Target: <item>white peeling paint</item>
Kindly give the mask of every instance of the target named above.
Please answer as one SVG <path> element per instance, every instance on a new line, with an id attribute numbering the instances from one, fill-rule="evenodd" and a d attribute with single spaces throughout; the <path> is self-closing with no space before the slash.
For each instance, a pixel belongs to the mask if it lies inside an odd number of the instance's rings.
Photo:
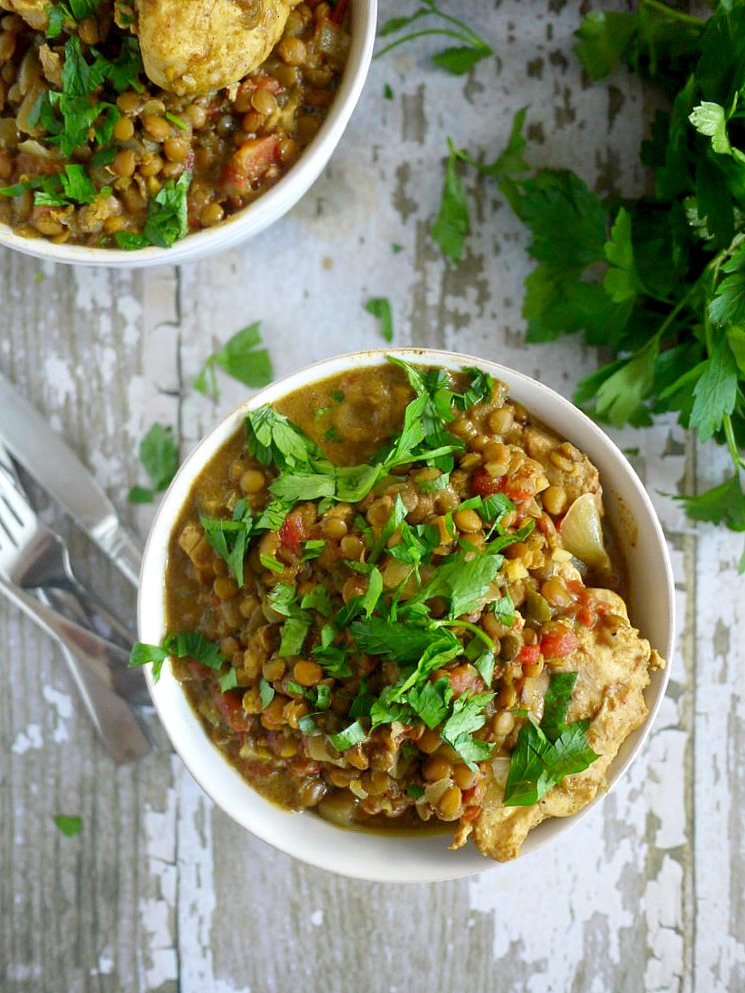
<path id="1" fill-rule="evenodd" d="M 647 884 L 644 901 L 651 945 L 645 971 L 645 989 L 659 993 L 677 993 L 681 989 L 683 965 L 683 947 L 681 909 L 682 905 L 683 870 L 679 863 L 669 857 L 665 857 L 659 875 Z"/>
<path id="2" fill-rule="evenodd" d="M 71 696 L 67 693 L 57 690 L 46 683 L 42 688 L 42 694 L 55 712 L 55 726 L 52 735 L 52 740 L 56 743 L 68 741 L 70 737 L 67 722 L 73 717 L 73 704 Z"/>
<path id="3" fill-rule="evenodd" d="M 25 982 L 38 979 L 43 975 L 43 970 L 40 964 L 10 963 L 5 968 L 7 978 L 12 981 L 19 982 Z"/>
<path id="4" fill-rule="evenodd" d="M 144 968 L 144 990 L 158 989 L 164 983 L 178 979 L 178 960 L 174 942 L 176 886 L 176 824 L 177 790 L 174 786 L 166 791 L 164 810 L 147 809 L 145 813 L 146 854 L 148 869 L 153 882 L 154 896 L 140 902 L 140 916 L 146 935 L 146 948 Z M 172 755 L 171 760 L 174 780 L 177 781 L 182 768 L 180 762 Z"/>
<path id="5" fill-rule="evenodd" d="M 311 924 L 317 927 L 321 927 L 323 925 L 324 917 L 324 913 L 322 909 L 317 909 L 311 913 L 310 918 Z"/>
<path id="6" fill-rule="evenodd" d="M 75 395 L 77 387 L 70 368 L 66 361 L 53 354 L 48 354 L 43 360 L 44 378 L 52 397 L 53 401 L 61 407 L 66 399 Z M 55 430 L 60 430 L 59 424 L 54 424 Z M 50 418 L 51 421 L 57 418 Z"/>
<path id="7" fill-rule="evenodd" d="M 102 953 L 99 957 L 96 970 L 99 975 L 110 975 L 114 970 L 114 961 L 110 953 Z"/>
<path id="8" fill-rule="evenodd" d="M 117 311 L 124 320 L 124 326 L 122 330 L 122 342 L 129 349 L 135 348 L 140 343 L 142 335 L 141 324 L 143 308 L 139 300 L 133 294 L 125 293 L 117 297 L 116 304 Z"/>
<path id="9" fill-rule="evenodd" d="M 238 987 L 224 979 L 215 977 L 213 953 L 213 918 L 216 902 L 214 886 L 212 828 L 213 804 L 189 776 L 182 776 L 181 781 L 179 822 L 179 900 L 178 904 L 181 989 L 185 991 L 213 991 L 217 993 L 252 993 L 248 987 Z"/>
<path id="10" fill-rule="evenodd" d="M 22 755 L 33 749 L 37 750 L 42 748 L 44 744 L 40 725 L 32 723 L 27 726 L 25 730 L 19 733 L 11 747 L 11 751 L 17 755 Z"/>

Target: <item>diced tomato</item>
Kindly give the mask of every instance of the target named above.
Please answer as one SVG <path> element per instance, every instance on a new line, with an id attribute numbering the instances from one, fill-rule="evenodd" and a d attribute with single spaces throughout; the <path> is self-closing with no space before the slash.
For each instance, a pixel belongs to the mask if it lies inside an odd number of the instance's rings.
<path id="1" fill-rule="evenodd" d="M 498 493 L 503 493 L 516 504 L 533 497 L 534 493 L 521 487 L 525 485 L 524 481 L 517 479 L 510 479 L 507 475 L 492 477 L 488 472 L 485 467 L 481 466 L 473 474 L 471 478 L 471 487 L 472 495 L 484 497 Z"/>
<path id="2" fill-rule="evenodd" d="M 188 668 L 191 676 L 195 679 L 203 679 L 209 677 L 212 670 L 195 660 L 188 660 Z"/>
<path id="3" fill-rule="evenodd" d="M 303 516 L 297 511 L 292 511 L 285 519 L 279 530 L 279 535 L 280 545 L 286 548 L 298 557 L 302 554 L 304 541 L 310 536 Z"/>
<path id="4" fill-rule="evenodd" d="M 231 157 L 223 173 L 222 182 L 229 192 L 244 193 L 263 178 L 269 169 L 277 160 L 280 139 L 276 134 L 263 137 L 252 138 L 245 141 Z"/>
<path id="5" fill-rule="evenodd" d="M 608 603 L 601 598 L 594 597 L 591 590 L 587 589 L 580 581 L 574 580 L 567 583 L 567 588 L 575 601 L 576 606 L 573 612 L 578 621 L 584 626 L 590 629 L 594 627 L 600 617 L 608 613 L 610 608 Z"/>
<path id="6" fill-rule="evenodd" d="M 443 677 L 449 680 L 452 691 L 456 698 L 467 692 L 481 692 L 485 687 L 483 681 L 474 666 L 468 662 L 450 669 L 437 669 L 432 677 L 434 682 Z"/>
<path id="7" fill-rule="evenodd" d="M 558 624 L 541 639 L 540 649 L 544 657 L 548 659 L 557 659 L 566 657 L 579 647 L 579 639 L 570 628 L 562 624 Z"/>
<path id="8" fill-rule="evenodd" d="M 463 791 L 462 796 L 462 801 L 465 806 L 475 805 L 481 805 L 486 791 L 486 782 L 483 778 L 478 780 L 474 786 Z"/>
<path id="9" fill-rule="evenodd" d="M 492 477 L 482 465 L 471 475 L 471 490 L 473 495 L 485 497 L 500 492 L 504 492 L 505 477 Z"/>
<path id="10" fill-rule="evenodd" d="M 524 645 L 517 657 L 517 661 L 524 666 L 537 662 L 541 652 L 541 646 L 538 644 L 530 644 L 528 645 Z"/>
<path id="11" fill-rule="evenodd" d="M 243 81 L 238 88 L 235 103 L 243 110 L 246 105 L 246 100 L 250 100 L 251 95 L 258 90 L 265 90 L 274 94 L 278 94 L 285 89 L 279 80 L 272 76 L 260 72 L 252 75 Z"/>
<path id="12" fill-rule="evenodd" d="M 239 732 L 248 731 L 252 725 L 252 717 L 243 710 L 241 696 L 229 691 L 223 694 L 216 684 L 213 690 L 213 700 L 217 709 L 227 724 L 235 731 Z"/>

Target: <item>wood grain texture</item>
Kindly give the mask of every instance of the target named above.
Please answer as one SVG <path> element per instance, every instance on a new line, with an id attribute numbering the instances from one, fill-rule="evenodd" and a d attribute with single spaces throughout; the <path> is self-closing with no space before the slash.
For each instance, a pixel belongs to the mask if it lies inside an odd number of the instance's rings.
<path id="1" fill-rule="evenodd" d="M 694 451 L 677 425 L 665 421 L 650 431 L 617 431 L 660 513 L 673 554 L 681 626 L 668 694 L 646 749 L 615 791 L 573 828 L 558 847 L 465 881 L 425 886 L 384 886 L 341 879 L 292 861 L 235 827 L 196 787 L 151 720 L 159 748 L 138 767 L 115 770 L 95 740 L 54 646 L 0 602 L 0 988 L 4 993 L 280 993 L 299 988 L 315 993 L 499 992 L 504 993 L 728 993 L 745 989 L 744 848 L 745 655 L 737 544 L 730 534 L 688 523 L 665 494 L 718 482 L 725 465 Z M 243 398 L 246 390 L 221 374 L 218 404 L 194 393 L 190 385 L 207 355 L 239 327 L 259 319 L 279 376 L 333 353 L 385 344 L 363 305 L 370 296 L 388 296 L 394 309 L 395 343 L 455 348 L 507 363 L 565 392 L 597 362 L 594 353 L 569 340 L 552 347 L 525 346 L 520 311 L 527 237 L 488 181 L 469 175 L 465 181 L 474 206 L 474 231 L 461 264 L 446 265 L 430 241 L 429 227 L 439 199 L 447 137 L 491 161 L 505 144 L 514 111 L 528 104 L 532 162 L 574 167 L 599 189 L 636 193 L 645 181 L 636 164 L 645 94 L 631 78 L 588 86 L 571 55 L 572 33 L 587 5 L 577 0 L 463 0 L 463 16 L 495 44 L 497 55 L 460 80 L 431 68 L 427 41 L 375 62 L 362 100 L 331 164 L 305 199 L 285 219 L 244 247 L 188 266 L 128 273 L 50 267 L 8 252 L 0 253 L 0 289 L 5 327 L 0 339 L 0 366 L 66 436 L 137 530 L 145 535 L 153 509 L 126 505 L 126 492 L 140 477 L 137 443 L 154 420 L 173 425 L 185 455 L 205 430 Z M 67 528 L 81 569 L 128 611 L 133 607 L 122 584 L 82 536 Z M 68 840 L 53 827 L 58 812 L 82 816 L 82 833 Z M 381 18 L 400 12 L 399 4 L 384 0 Z"/>

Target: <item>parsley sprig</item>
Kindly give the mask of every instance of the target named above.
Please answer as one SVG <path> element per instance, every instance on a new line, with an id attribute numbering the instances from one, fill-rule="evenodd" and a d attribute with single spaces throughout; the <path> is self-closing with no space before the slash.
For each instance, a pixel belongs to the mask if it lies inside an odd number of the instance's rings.
<path id="1" fill-rule="evenodd" d="M 209 356 L 193 383 L 194 389 L 215 401 L 220 397 L 215 368 L 219 367 L 236 380 L 252 388 L 262 387 L 271 382 L 273 375 L 273 367 L 268 351 L 261 347 L 262 341 L 259 322 L 254 322 L 234 333 L 219 349 Z"/>
<path id="2" fill-rule="evenodd" d="M 432 59 L 435 65 L 454 75 L 464 75 L 481 60 L 493 54 L 493 50 L 486 41 L 464 22 L 440 9 L 432 0 L 421 0 L 421 6 L 411 15 L 391 18 L 384 23 L 378 33 L 381 38 L 400 35 L 377 52 L 374 58 L 379 58 L 399 46 L 422 37 L 437 36 L 448 38 L 460 44 L 449 47 L 434 55 Z M 437 26 L 424 28 L 400 34 L 416 23 L 426 19 L 436 19 Z"/>
<path id="3" fill-rule="evenodd" d="M 179 450 L 171 426 L 166 426 L 155 422 L 141 440 L 139 447 L 139 455 L 140 461 L 151 482 L 151 487 L 134 486 L 129 490 L 128 500 L 133 503 L 152 503 L 155 499 L 156 494 L 163 492 L 168 486 L 175 475 L 179 465 Z"/>

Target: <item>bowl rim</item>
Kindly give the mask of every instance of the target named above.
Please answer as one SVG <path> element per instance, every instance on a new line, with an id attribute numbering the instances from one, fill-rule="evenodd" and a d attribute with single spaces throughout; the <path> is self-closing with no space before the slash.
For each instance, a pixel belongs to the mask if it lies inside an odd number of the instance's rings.
<path id="1" fill-rule="evenodd" d="M 221 419 L 188 455 L 165 494 L 153 522 L 143 555 L 138 602 L 138 637 L 145 642 L 160 643 L 165 632 L 164 577 L 167 547 L 172 527 L 197 475 L 227 439 L 236 433 L 246 413 L 306 385 L 351 369 L 382 365 L 390 355 L 415 363 L 455 369 L 476 366 L 507 383 L 510 395 L 562 437 L 585 431 L 579 446 L 599 468 L 608 512 L 619 530 L 619 503 L 627 521 L 633 504 L 634 546 L 644 558 L 647 569 L 661 569 L 653 584 L 658 599 L 650 616 L 662 635 L 649 640 L 667 662 L 665 669 L 653 671 L 645 696 L 649 711 L 644 723 L 628 737 L 608 770 L 608 788 L 570 818 L 549 818 L 531 832 L 522 847 L 521 859 L 570 829 L 616 787 L 650 733 L 668 684 L 675 633 L 675 592 L 669 550 L 657 515 L 641 480 L 611 438 L 573 404 L 540 381 L 491 360 L 451 351 L 411 347 L 362 350 L 324 359 L 301 368 L 258 391 Z M 157 685 L 148 666 L 146 677 L 157 712 L 174 747 L 194 779 L 222 811 L 265 843 L 313 866 L 354 878 L 383 882 L 433 882 L 459 878 L 498 868 L 500 864 L 480 854 L 472 844 L 451 853 L 439 833 L 409 838 L 341 829 L 310 814 L 285 811 L 266 800 L 246 783 L 207 736 L 166 663 Z M 538 396 L 554 415 L 550 424 L 535 410 Z M 373 859 L 371 839 L 382 843 L 386 851 Z M 631 606 L 632 615 L 648 605 L 646 599 Z M 613 490 L 608 490 L 608 465 L 613 465 Z M 576 428 L 566 432 L 564 422 Z"/>
<path id="2" fill-rule="evenodd" d="M 125 269 L 186 263 L 228 249 L 260 233 L 286 213 L 311 187 L 326 166 L 344 132 L 361 95 L 371 62 L 376 33 L 378 0 L 352 0 L 350 11 L 352 22 L 350 50 L 338 91 L 318 133 L 283 177 L 265 193 L 219 225 L 186 235 L 169 248 L 151 246 L 133 251 L 116 248 L 99 248 L 74 244 L 57 244 L 42 238 L 26 238 L 19 235 L 9 226 L 0 222 L 0 246 L 43 260 L 64 264 Z"/>

